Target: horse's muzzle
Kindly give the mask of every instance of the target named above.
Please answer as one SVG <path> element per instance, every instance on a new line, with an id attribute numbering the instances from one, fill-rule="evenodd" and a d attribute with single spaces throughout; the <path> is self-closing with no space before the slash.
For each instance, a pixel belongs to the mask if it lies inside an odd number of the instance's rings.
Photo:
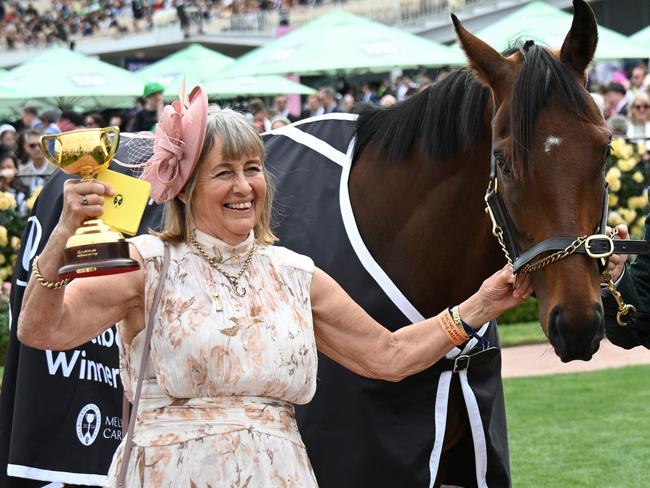
<path id="1" fill-rule="evenodd" d="M 604 335 L 604 316 L 601 304 L 596 303 L 580 312 L 574 309 L 570 311 L 562 305 L 555 306 L 550 312 L 548 332 L 550 342 L 559 358 L 564 362 L 575 360 L 589 361 L 599 348 L 600 342 Z"/>

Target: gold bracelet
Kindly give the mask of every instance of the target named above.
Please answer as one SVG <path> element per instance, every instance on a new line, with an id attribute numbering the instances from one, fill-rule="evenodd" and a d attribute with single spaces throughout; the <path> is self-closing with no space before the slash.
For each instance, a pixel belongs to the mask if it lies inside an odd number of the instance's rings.
<path id="1" fill-rule="evenodd" d="M 38 267 L 38 260 L 40 256 L 36 256 L 33 261 L 32 266 L 33 273 L 35 277 L 41 285 L 49 289 L 59 289 L 65 287 L 72 280 L 68 278 L 53 282 L 45 280 L 40 271 Z"/>
<path id="2" fill-rule="evenodd" d="M 454 306 L 456 307 L 451 308 L 451 311 L 452 317 L 455 323 L 458 328 L 464 331 L 464 329 L 459 310 L 459 306 Z"/>

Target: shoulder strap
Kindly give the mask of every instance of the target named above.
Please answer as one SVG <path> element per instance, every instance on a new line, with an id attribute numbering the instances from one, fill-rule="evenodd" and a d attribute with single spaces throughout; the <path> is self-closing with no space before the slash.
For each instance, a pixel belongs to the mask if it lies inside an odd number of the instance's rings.
<path id="1" fill-rule="evenodd" d="M 118 488 L 124 488 L 125 484 L 125 478 L 133 442 L 133 434 L 136 421 L 144 374 L 149 353 L 154 320 L 155 315 L 161 298 L 164 282 L 169 265 L 169 248 L 165 242 L 164 249 L 164 257 L 163 264 L 146 325 L 146 336 L 143 348 L 138 377 L 137 384 L 133 400 L 132 415 L 129 421 L 126 439 L 122 455 L 122 461 L 117 481 Z"/>

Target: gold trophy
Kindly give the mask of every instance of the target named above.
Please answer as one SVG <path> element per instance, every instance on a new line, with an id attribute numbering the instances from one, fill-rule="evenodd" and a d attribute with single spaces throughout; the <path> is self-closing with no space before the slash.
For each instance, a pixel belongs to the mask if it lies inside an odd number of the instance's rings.
<path id="1" fill-rule="evenodd" d="M 84 222 L 67 241 L 64 256 L 65 264 L 58 272 L 60 278 L 77 278 L 122 273 L 139 269 L 139 263 L 130 257 L 128 244 L 122 234 L 104 223 L 101 218 L 94 218 Z M 116 153 L 119 142 L 119 127 L 83 129 L 56 134 L 40 136 L 40 146 L 47 159 L 68 174 L 81 176 L 81 181 L 91 181 L 100 172 L 106 169 Z"/>

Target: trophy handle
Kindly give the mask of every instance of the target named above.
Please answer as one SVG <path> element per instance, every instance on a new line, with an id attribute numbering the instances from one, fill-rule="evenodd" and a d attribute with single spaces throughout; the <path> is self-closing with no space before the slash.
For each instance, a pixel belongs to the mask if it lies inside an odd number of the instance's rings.
<path id="1" fill-rule="evenodd" d="M 109 126 L 111 127 L 101 128 L 102 136 L 106 134 L 113 134 L 113 142 L 111 145 L 110 150 L 108 156 L 109 161 L 112 160 L 118 148 L 119 144 L 119 134 L 120 132 L 119 127 L 115 126 Z M 104 141 L 103 136 L 102 139 Z"/>
<path id="2" fill-rule="evenodd" d="M 47 159 L 54 163 L 58 163 L 60 161 L 49 152 L 48 145 L 47 143 L 53 140 L 57 141 L 60 145 L 61 143 L 59 138 L 59 134 L 50 134 L 46 135 L 42 135 L 39 140 L 39 144 L 43 153 Z"/>

